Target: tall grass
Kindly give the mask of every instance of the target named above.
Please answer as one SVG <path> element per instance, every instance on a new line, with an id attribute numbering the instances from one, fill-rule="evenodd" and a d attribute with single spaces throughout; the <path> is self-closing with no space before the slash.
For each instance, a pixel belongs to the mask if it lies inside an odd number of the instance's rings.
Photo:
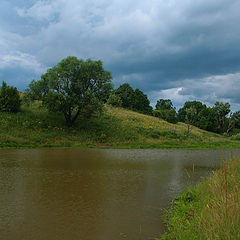
<path id="1" fill-rule="evenodd" d="M 240 240 L 240 159 L 232 160 L 231 155 L 229 161 L 225 162 L 220 169 L 213 174 L 209 179 L 192 188 L 185 192 L 175 199 L 171 208 L 166 212 L 165 219 L 168 230 L 168 232 L 159 239 L 164 240 L 211 240 Z"/>

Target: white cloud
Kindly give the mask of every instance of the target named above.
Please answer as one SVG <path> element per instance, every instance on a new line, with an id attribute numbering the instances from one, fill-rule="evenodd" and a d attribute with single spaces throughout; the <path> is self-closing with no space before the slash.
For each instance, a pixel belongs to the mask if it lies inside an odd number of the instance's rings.
<path id="1" fill-rule="evenodd" d="M 38 74 L 41 74 L 47 68 L 45 68 L 37 61 L 36 57 L 30 55 L 26 53 L 18 52 L 13 53 L 15 54 L 10 54 L 1 56 L 0 59 L 0 69 L 11 68 L 18 67 L 29 70 L 29 71 L 33 71 Z"/>
<path id="2" fill-rule="evenodd" d="M 179 88 L 173 88 L 157 91 L 152 91 L 149 93 L 150 101 L 151 99 L 151 104 L 154 108 L 159 99 L 169 99 L 174 103 L 172 104 L 178 108 L 182 106 L 181 105 L 185 102 L 188 101 L 191 96 L 189 95 L 181 95 L 180 92 L 182 91 L 182 87 L 177 87 Z"/>
<path id="3" fill-rule="evenodd" d="M 51 21 L 53 18 L 54 20 L 55 14 L 56 14 L 61 10 L 61 6 L 59 3 L 60 1 L 47 2 L 45 1 L 37 1 L 34 5 L 29 8 L 17 8 L 17 12 L 20 17 L 30 17 L 37 20 L 38 21 L 42 21 L 46 20 Z"/>
<path id="4" fill-rule="evenodd" d="M 221 75 L 212 76 L 200 79 L 187 79 L 176 83 L 180 87 L 173 88 L 157 91 L 153 91 L 149 93 L 152 105 L 155 106 L 157 100 L 161 99 L 171 99 L 175 106 L 179 108 L 183 106 L 184 102 L 197 100 L 202 102 L 208 105 L 208 106 L 212 106 L 216 101 L 228 102 L 231 104 L 233 111 L 240 110 L 240 97 L 239 93 L 240 87 L 240 72 L 235 74 L 231 74 Z"/>
<path id="5" fill-rule="evenodd" d="M 210 34 L 198 31 L 199 29 L 217 24 L 226 18 L 219 11 L 226 10 L 226 6 L 231 7 L 235 1 L 214 1 L 210 3 L 205 0 L 200 0 L 194 2 L 188 0 L 178 1 L 171 0 L 167 1 L 146 0 L 140 1 L 132 1 L 128 2 L 116 0 L 112 1 L 108 0 L 84 0 L 80 1 L 76 0 L 54 0 L 44 1 L 42 0 L 29 7 L 18 9 L 18 14 L 23 17 L 28 17 L 39 21 L 43 20 L 49 23 L 40 27 L 38 33 L 30 36 L 26 38 L 26 42 L 22 43 L 24 48 L 24 52 L 33 51 L 42 61 L 51 63 L 56 62 L 68 55 L 76 55 L 80 57 L 101 58 L 108 64 L 126 59 L 130 61 L 136 62 L 140 59 L 150 58 L 154 56 L 162 56 L 180 54 L 192 47 L 199 45 L 206 41 L 215 42 L 215 38 Z M 216 12 L 208 10 L 208 5 L 210 9 L 218 8 Z M 184 33 L 184 39 L 180 40 L 183 36 L 178 35 Z M 197 13 L 194 15 L 188 15 L 193 12 Z"/>
<path id="6" fill-rule="evenodd" d="M 113 69 L 113 75 L 117 76 L 120 83 L 127 81 L 146 92 L 151 93 L 153 99 L 168 97 L 180 105 L 183 101 L 196 98 L 211 103 L 218 99 L 229 99 L 233 102 L 238 100 L 236 92 L 240 89 L 238 82 L 230 74 L 217 76 L 217 74 L 239 72 L 240 50 L 239 43 L 240 39 L 239 16 L 240 0 L 198 0 L 194 1 L 186 0 L 140 0 L 125 1 L 115 0 L 40 0 L 31 5 L 29 2 L 19 8 L 19 2 L 16 0 L 13 9 L 17 9 L 16 16 L 12 15 L 5 19 L 0 18 L 0 26 L 5 26 L 6 22 L 16 22 L 16 27 L 6 28 L 0 28 L 0 67 L 2 72 L 10 66 L 23 68 L 27 71 L 42 74 L 46 66 L 52 66 L 66 56 L 74 55 L 80 58 L 90 58 L 103 60 L 105 66 Z M 25 28 L 25 33 L 21 34 L 21 27 Z M 214 77 L 200 78 L 204 75 Z M 230 87 L 235 84 L 235 88 Z"/>

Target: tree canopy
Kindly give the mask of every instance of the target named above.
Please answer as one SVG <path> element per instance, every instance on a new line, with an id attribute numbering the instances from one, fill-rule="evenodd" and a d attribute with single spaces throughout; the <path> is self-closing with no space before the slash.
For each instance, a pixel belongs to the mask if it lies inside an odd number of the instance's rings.
<path id="1" fill-rule="evenodd" d="M 67 57 L 61 61 L 55 66 L 47 70 L 47 72 L 41 76 L 41 80 L 37 81 L 32 81 L 29 86 L 28 92 L 32 94 L 37 98 L 42 98 L 44 104 L 49 110 L 54 111 L 63 112 L 67 125 L 72 125 L 78 117 L 81 114 L 88 117 L 93 113 L 101 109 L 102 103 L 111 89 L 113 88 L 111 83 L 112 77 L 110 72 L 103 69 L 102 62 L 89 59 L 85 61 L 74 57 Z"/>
<path id="2" fill-rule="evenodd" d="M 178 121 L 177 114 L 175 110 L 176 109 L 172 109 L 168 110 L 153 110 L 153 116 L 157 117 L 171 123 L 177 123 Z"/>
<path id="3" fill-rule="evenodd" d="M 138 88 L 134 90 L 128 83 L 123 83 L 125 84 L 120 85 L 118 89 L 115 90 L 114 94 L 120 97 L 122 104 L 121 106 L 124 108 L 130 109 L 136 111 L 146 114 L 151 114 L 152 112 L 152 107 L 150 106 L 150 102 L 148 99 L 147 95 L 145 94 L 139 89 Z"/>
<path id="4" fill-rule="evenodd" d="M 142 91 L 137 88 L 134 93 L 135 95 L 133 107 L 133 110 L 135 110 L 142 113 L 147 114 L 152 114 L 152 107 L 150 105 L 150 101 L 148 99 L 147 95 L 142 92 Z"/>
<path id="5" fill-rule="evenodd" d="M 153 112 L 153 115 L 162 119 L 169 122 L 173 123 L 177 123 L 178 119 L 176 111 L 171 100 L 169 99 L 159 99 L 156 104 L 155 107 L 156 108 Z"/>
<path id="6" fill-rule="evenodd" d="M 193 125 L 202 129 L 209 131 L 217 132 L 222 133 L 228 133 L 233 129 L 235 125 L 237 126 L 238 119 L 240 114 L 238 112 L 234 113 L 231 112 L 230 105 L 227 101 L 226 103 L 220 102 L 216 102 L 213 107 L 208 107 L 204 104 L 198 101 L 187 101 L 182 108 L 180 108 L 178 112 L 178 116 L 180 121 L 186 122 L 187 109 L 191 108 L 195 108 L 196 112 L 193 117 L 191 123 Z"/>
<path id="7" fill-rule="evenodd" d="M 125 83 L 121 85 L 115 90 L 115 94 L 119 96 L 122 102 L 122 107 L 125 108 L 129 109 L 133 109 L 134 103 L 135 94 L 133 88 L 127 83 Z"/>
<path id="8" fill-rule="evenodd" d="M 3 80 L 2 85 L 2 87 L 0 87 L 0 111 L 3 112 L 18 112 L 20 109 L 20 98 L 19 93 L 16 87 L 8 86 Z"/>
<path id="9" fill-rule="evenodd" d="M 226 103 L 220 102 L 217 101 L 214 106 L 213 108 L 216 114 L 216 118 L 218 126 L 219 132 L 222 133 L 224 132 L 227 124 L 227 115 L 231 112 L 230 105 L 227 101 Z"/>
<path id="10" fill-rule="evenodd" d="M 157 101 L 156 106 L 155 105 L 156 110 L 169 110 L 174 109 L 172 101 L 169 99 L 161 99 Z"/>
<path id="11" fill-rule="evenodd" d="M 195 112 L 194 117 L 192 120 L 193 125 L 195 125 L 198 120 L 199 113 L 203 110 L 207 108 L 206 105 L 199 101 L 189 101 L 185 102 L 183 107 L 179 109 L 178 113 L 178 117 L 180 121 L 184 122 L 186 119 L 186 113 L 187 115 L 186 109 L 193 108 L 196 110 L 196 114 Z"/>

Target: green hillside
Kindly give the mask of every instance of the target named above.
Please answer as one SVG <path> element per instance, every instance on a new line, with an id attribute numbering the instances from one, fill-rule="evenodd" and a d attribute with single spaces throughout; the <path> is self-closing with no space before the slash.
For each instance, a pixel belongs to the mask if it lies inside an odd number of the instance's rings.
<path id="1" fill-rule="evenodd" d="M 116 108 L 105 105 L 104 112 L 101 116 L 94 116 L 89 120 L 85 120 L 80 118 L 72 128 L 66 127 L 62 114 L 58 113 L 51 113 L 40 107 L 38 103 L 34 103 L 29 107 L 24 107 L 21 112 L 15 114 L 7 113 L 0 113 L 0 148 L 39 147 L 96 147 L 119 148 L 216 148 L 239 148 L 239 141 L 233 141 L 226 137 L 213 133 L 209 132 L 193 127 L 189 135 L 186 134 L 187 127 L 185 123 L 172 124 L 154 117 L 145 115 L 120 108 Z"/>

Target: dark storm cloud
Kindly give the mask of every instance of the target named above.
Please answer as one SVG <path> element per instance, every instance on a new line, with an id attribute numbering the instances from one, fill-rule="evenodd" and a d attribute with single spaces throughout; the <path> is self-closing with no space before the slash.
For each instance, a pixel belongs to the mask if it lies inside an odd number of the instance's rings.
<path id="1" fill-rule="evenodd" d="M 238 82 L 240 69 L 240 30 L 239 26 L 240 18 L 239 12 L 240 2 L 236 0 L 198 0 L 194 1 L 186 0 L 179 1 L 173 0 L 148 0 L 127 2 L 118 0 L 79 1 L 77 0 L 17 1 L 10 0 L 0 2 L 0 76 L 7 80 L 12 82 L 15 75 L 10 71 L 22 73 L 15 79 L 15 85 L 25 88 L 32 78 L 41 75 L 44 71 L 68 55 L 74 55 L 81 58 L 103 59 L 105 68 L 113 72 L 115 86 L 127 81 L 132 85 L 141 89 L 148 93 L 153 102 L 158 98 L 163 97 L 174 98 L 178 105 L 189 99 L 198 99 L 211 104 L 217 99 L 228 100 L 237 105 L 240 100 L 236 92 L 240 89 Z M 220 91 L 224 83 L 228 91 Z M 234 91 L 230 88 L 233 81 L 235 85 Z M 211 82 L 215 87 L 209 87 Z"/>

